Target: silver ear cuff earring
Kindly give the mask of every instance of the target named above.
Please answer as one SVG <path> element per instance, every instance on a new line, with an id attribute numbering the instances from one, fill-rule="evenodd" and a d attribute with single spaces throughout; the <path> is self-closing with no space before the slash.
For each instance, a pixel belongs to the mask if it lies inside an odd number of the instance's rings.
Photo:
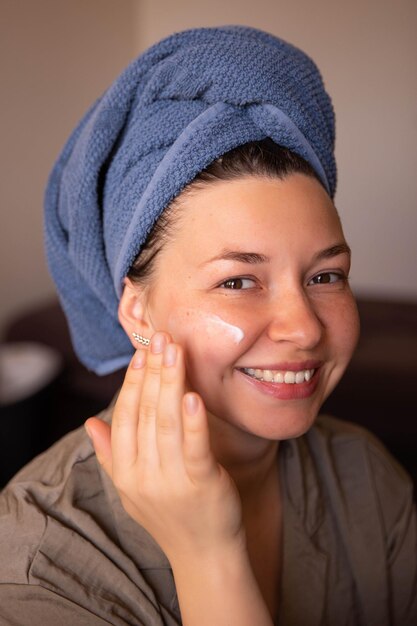
<path id="1" fill-rule="evenodd" d="M 135 332 L 133 332 L 132 335 L 135 341 L 145 346 L 149 346 L 150 342 L 151 341 L 147 338 Z"/>

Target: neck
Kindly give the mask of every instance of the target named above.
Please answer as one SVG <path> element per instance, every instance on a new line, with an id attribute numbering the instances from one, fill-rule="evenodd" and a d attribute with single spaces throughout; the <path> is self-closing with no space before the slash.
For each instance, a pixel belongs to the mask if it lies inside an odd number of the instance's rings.
<path id="1" fill-rule="evenodd" d="M 277 459 L 278 447 L 278 441 L 270 441 L 238 429 L 230 424 L 210 414 L 209 415 L 211 446 L 217 461 L 228 471 L 235 483 L 243 501 L 259 495 L 271 475 L 278 477 Z"/>

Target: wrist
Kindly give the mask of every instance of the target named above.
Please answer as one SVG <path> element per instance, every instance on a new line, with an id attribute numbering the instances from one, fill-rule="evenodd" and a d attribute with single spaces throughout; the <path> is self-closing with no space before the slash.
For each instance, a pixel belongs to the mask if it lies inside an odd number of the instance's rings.
<path id="1" fill-rule="evenodd" d="M 222 567 L 226 561 L 235 567 L 248 563 L 249 559 L 245 532 L 242 529 L 233 539 L 223 543 L 217 541 L 215 545 L 209 544 L 205 545 L 200 543 L 197 545 L 176 545 L 173 550 L 167 550 L 166 554 L 173 570 L 174 571 L 192 570 L 197 567 L 201 569 L 202 565 L 215 569 Z"/>
<path id="2" fill-rule="evenodd" d="M 272 626 L 272 621 L 253 572 L 245 542 L 240 541 L 206 553 L 179 555 L 171 561 L 182 618 L 184 626 L 203 626 L 239 624 L 239 626 Z"/>

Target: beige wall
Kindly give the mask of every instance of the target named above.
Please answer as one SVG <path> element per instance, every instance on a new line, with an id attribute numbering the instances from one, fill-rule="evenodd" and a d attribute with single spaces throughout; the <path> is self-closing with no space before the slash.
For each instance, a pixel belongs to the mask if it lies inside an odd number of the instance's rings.
<path id="1" fill-rule="evenodd" d="M 48 173 L 67 136 L 85 110 L 132 58 L 135 42 L 134 24 L 132 19 L 134 0 L 0 0 L 0 192 L 1 210 L 0 247 L 0 329 L 11 315 L 42 300 L 54 290 L 44 262 L 42 235 L 42 214 L 43 192 Z"/>
<path id="2" fill-rule="evenodd" d="M 196 26 L 232 23 L 245 24 L 265 29 L 299 46 L 311 55 L 322 70 L 326 84 L 334 102 L 337 118 L 337 157 L 339 169 L 339 184 L 336 200 L 353 253 L 352 284 L 357 292 L 417 299 L 417 1 L 413 0 L 214 0 L 207 1 L 179 0 L 141 0 L 141 18 L 138 22 L 138 51 L 173 31 Z"/>
<path id="3" fill-rule="evenodd" d="M 413 0 L 250 0 L 212 0 L 205 2 L 190 0 L 0 0 L 1 145 L 0 190 L 2 217 L 0 235 L 0 327 L 12 313 L 40 301 L 53 290 L 43 259 L 42 238 L 42 195 L 48 172 L 66 137 L 84 111 L 135 54 L 164 35 L 190 26 L 238 23 L 261 27 L 285 38 L 306 50 L 318 62 L 334 101 L 337 115 L 337 152 L 340 175 L 337 202 L 354 255 L 352 282 L 358 292 L 417 299 L 417 177 L 415 173 L 417 158 L 417 3 Z"/>

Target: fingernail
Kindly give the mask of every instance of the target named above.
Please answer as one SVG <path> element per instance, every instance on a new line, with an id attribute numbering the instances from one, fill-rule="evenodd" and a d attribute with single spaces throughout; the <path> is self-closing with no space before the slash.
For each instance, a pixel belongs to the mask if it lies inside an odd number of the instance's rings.
<path id="1" fill-rule="evenodd" d="M 152 337 L 151 344 L 151 350 L 153 354 L 159 354 L 163 352 L 166 343 L 166 339 L 164 335 L 158 333 Z"/>
<path id="2" fill-rule="evenodd" d="M 142 349 L 138 349 L 135 353 L 135 354 L 132 360 L 132 368 L 134 369 L 138 369 L 142 368 L 145 364 L 146 356 L 146 351 Z"/>
<path id="3" fill-rule="evenodd" d="M 164 352 L 163 365 L 168 367 L 173 366 L 174 366 L 176 361 L 177 351 L 176 346 L 173 344 L 168 344 Z"/>
<path id="4" fill-rule="evenodd" d="M 199 403 L 198 397 L 194 394 L 187 394 L 185 397 L 185 401 L 186 409 L 189 415 L 194 415 L 196 414 L 198 409 Z"/>
<path id="5" fill-rule="evenodd" d="M 87 423 L 84 423 L 84 426 L 87 434 L 90 439 L 92 439 L 92 437 L 90 429 Z"/>

